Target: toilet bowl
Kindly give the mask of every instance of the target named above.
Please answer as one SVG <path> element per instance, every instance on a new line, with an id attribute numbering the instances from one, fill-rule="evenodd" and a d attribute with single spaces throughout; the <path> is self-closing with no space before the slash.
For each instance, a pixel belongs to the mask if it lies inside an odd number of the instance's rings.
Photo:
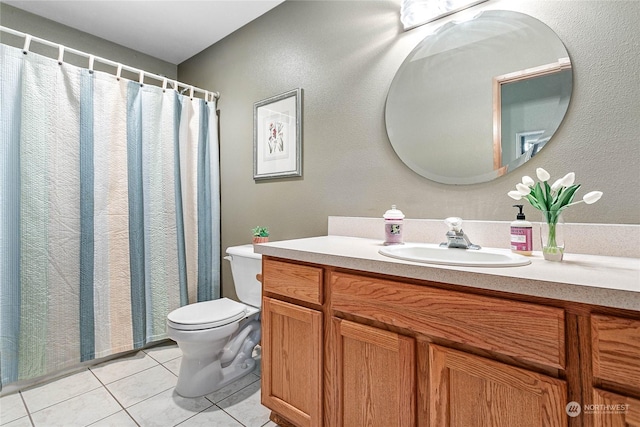
<path id="1" fill-rule="evenodd" d="M 171 312 L 167 317 L 167 335 L 177 343 L 183 353 L 175 392 L 184 397 L 196 397 L 205 395 L 215 391 L 251 372 L 254 368 L 256 363 L 252 356 L 253 350 L 260 340 L 260 328 L 261 284 L 255 277 L 261 272 L 261 255 L 253 252 L 253 244 L 229 247 L 225 259 L 230 261 L 235 288 L 240 302 L 225 298 L 186 305 Z"/>

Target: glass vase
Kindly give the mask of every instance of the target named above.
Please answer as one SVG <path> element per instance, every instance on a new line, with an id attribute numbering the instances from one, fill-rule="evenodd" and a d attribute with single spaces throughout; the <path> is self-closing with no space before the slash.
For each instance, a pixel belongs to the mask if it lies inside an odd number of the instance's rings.
<path id="1" fill-rule="evenodd" d="M 564 218 L 562 212 L 558 211 L 542 211 L 542 220 L 540 224 L 540 235 L 542 252 L 545 259 L 551 261 L 562 261 L 565 249 L 564 228 Z"/>

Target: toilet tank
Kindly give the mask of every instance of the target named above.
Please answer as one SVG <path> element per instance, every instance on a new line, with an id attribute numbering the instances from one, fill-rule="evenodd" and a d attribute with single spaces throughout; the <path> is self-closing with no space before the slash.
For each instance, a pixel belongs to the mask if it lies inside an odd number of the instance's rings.
<path id="1" fill-rule="evenodd" d="M 236 293 L 240 301 L 254 307 L 261 307 L 262 284 L 256 279 L 256 275 L 261 273 L 261 266 L 262 258 L 261 254 L 254 253 L 252 244 L 245 245 L 229 247 L 226 252 L 229 255 L 224 258 L 230 261 L 234 284 Z"/>

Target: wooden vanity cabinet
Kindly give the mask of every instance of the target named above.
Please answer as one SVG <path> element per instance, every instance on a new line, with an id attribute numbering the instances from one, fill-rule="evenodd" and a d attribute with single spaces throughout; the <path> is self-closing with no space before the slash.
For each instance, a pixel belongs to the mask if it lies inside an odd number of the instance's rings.
<path id="1" fill-rule="evenodd" d="M 417 407 L 416 418 L 420 426 L 454 426 L 459 427 L 566 426 L 567 385 L 565 381 L 498 361 L 435 344 L 435 340 L 462 344 L 483 354 L 496 353 L 534 364 L 544 364 L 552 371 L 565 368 L 565 344 L 564 310 L 557 308 L 490 297 L 343 272 L 330 272 L 328 283 L 331 290 L 331 308 L 342 316 L 356 317 L 359 321 L 399 328 L 408 335 L 419 338 L 417 365 L 406 369 L 405 375 L 409 375 L 417 369 L 419 373 L 416 391 Z M 394 383 L 388 380 L 382 386 L 393 391 Z M 376 423 L 351 425 L 401 425 L 396 423 Z M 345 368 L 338 362 L 338 370 Z"/>
<path id="2" fill-rule="evenodd" d="M 473 427 L 482 426 L 500 427 L 525 426 L 538 427 L 640 427 L 640 313 L 579 304 L 504 295 L 481 291 L 463 291 L 461 287 L 410 280 L 289 261 L 265 256 L 263 260 L 263 352 L 262 403 L 273 410 L 272 419 L 284 421 L 280 425 L 342 427 L 367 426 Z M 628 405 L 619 413 L 591 411 L 572 418 L 567 413 L 567 403 L 577 401 L 584 410 L 602 405 Z"/>

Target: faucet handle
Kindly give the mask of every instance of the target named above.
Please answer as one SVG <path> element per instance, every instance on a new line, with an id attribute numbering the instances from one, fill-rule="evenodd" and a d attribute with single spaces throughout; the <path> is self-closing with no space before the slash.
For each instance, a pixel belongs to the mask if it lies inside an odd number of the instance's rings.
<path id="1" fill-rule="evenodd" d="M 456 232 L 460 232 L 462 229 L 462 219 L 458 217 L 449 217 L 444 220 L 445 224 L 449 227 L 449 229 Z"/>

